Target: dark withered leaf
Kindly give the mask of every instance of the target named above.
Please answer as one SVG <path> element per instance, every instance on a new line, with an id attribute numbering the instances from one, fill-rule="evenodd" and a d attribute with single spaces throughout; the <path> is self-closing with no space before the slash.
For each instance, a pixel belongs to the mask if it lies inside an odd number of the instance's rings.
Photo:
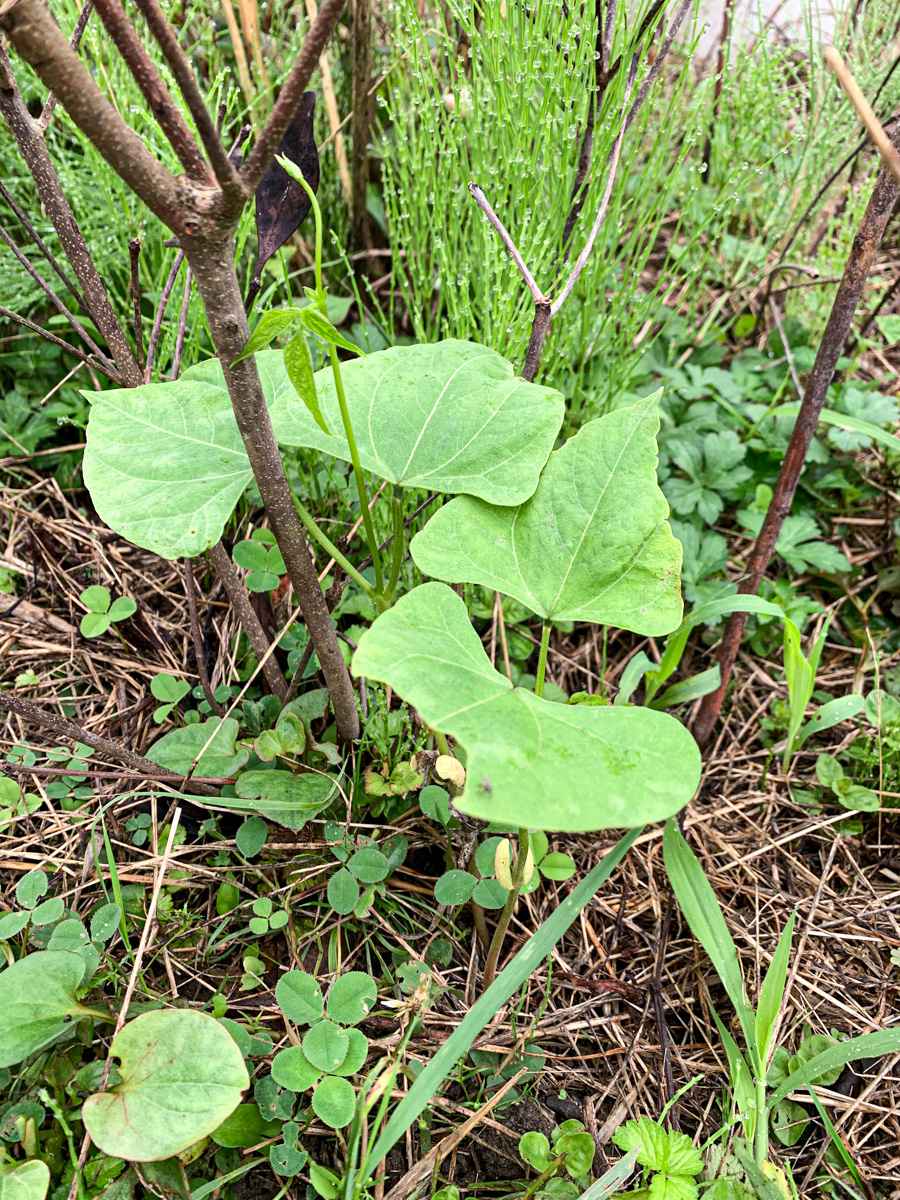
<path id="1" fill-rule="evenodd" d="M 258 237 L 258 257 L 254 275 L 258 280 L 266 262 L 298 228 L 310 212 L 311 203 L 301 184 L 290 177 L 274 158 L 266 170 L 256 190 L 255 212 Z M 278 154 L 285 156 L 298 165 L 313 191 L 317 193 L 319 181 L 319 161 L 313 126 L 313 119 L 316 97 L 315 91 L 307 91 L 303 95 L 295 115 L 278 149 Z"/>

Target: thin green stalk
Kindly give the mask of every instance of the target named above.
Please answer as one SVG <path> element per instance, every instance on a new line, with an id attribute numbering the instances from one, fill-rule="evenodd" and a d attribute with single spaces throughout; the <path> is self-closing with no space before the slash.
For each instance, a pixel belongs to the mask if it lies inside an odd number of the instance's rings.
<path id="1" fill-rule="evenodd" d="M 330 352 L 332 369 L 343 426 L 349 449 L 362 513 L 364 528 L 372 559 L 375 575 L 375 591 L 381 595 L 384 590 L 383 568 L 369 508 L 368 496 L 346 399 L 340 368 L 337 347 L 331 345 Z M 318 304 L 323 316 L 327 316 L 327 309 L 323 297 Z"/>
<path id="2" fill-rule="evenodd" d="M 542 632 L 535 685 L 535 696 L 542 697 L 545 675 L 549 644 L 549 639 L 551 627 L 549 620 L 545 620 L 542 627 Z"/>
<path id="3" fill-rule="evenodd" d="M 344 431 L 350 453 L 362 514 L 365 533 L 372 558 L 375 575 L 375 592 L 381 595 L 384 591 L 383 568 L 369 508 L 368 497 L 344 390 L 337 347 L 333 345 L 329 346 L 332 369 Z M 328 321 L 327 300 L 322 277 L 322 245 L 323 225 L 321 212 L 315 193 L 303 177 L 296 165 L 279 157 L 279 161 L 303 187 L 310 200 L 315 222 L 315 302 L 322 316 Z M 336 561 L 340 561 L 335 554 Z"/>
<path id="4" fill-rule="evenodd" d="M 393 527 L 392 561 L 391 572 L 385 594 L 385 600 L 389 602 L 393 597 L 399 580 L 405 549 L 404 524 L 404 489 L 399 485 L 395 485 L 393 490 L 392 503 Z"/>
<path id="5" fill-rule="evenodd" d="M 554 1159 L 543 1173 L 536 1179 L 530 1183 L 525 1192 L 521 1195 L 521 1200 L 530 1200 L 544 1184 L 555 1175 L 565 1160 L 565 1155 Z"/>
<path id="6" fill-rule="evenodd" d="M 485 962 L 483 987 L 485 991 L 494 981 L 504 939 L 516 905 L 524 879 L 524 874 L 530 845 L 528 830 L 520 827 L 518 854 L 512 875 L 513 886 L 509 893 L 499 917 Z"/>
<path id="7" fill-rule="evenodd" d="M 449 743 L 446 736 L 441 732 L 436 730 L 432 730 L 436 745 L 437 745 L 441 755 L 451 756 L 451 753 Z"/>
<path id="8" fill-rule="evenodd" d="M 294 497 L 295 505 L 301 521 L 310 534 L 342 568 L 363 590 L 370 599 L 375 600 L 375 591 L 372 586 L 320 529 L 309 511 Z"/>
<path id="9" fill-rule="evenodd" d="M 766 1102 L 766 1081 L 764 1073 L 761 1077 L 757 1077 L 755 1082 L 756 1090 L 756 1099 L 757 1117 L 755 1135 L 755 1158 L 760 1167 L 768 1158 L 768 1110 Z"/>

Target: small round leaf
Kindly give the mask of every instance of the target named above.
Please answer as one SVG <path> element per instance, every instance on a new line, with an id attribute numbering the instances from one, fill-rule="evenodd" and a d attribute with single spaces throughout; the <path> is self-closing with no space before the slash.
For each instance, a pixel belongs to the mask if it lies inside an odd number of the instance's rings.
<path id="1" fill-rule="evenodd" d="M 238 828 L 235 838 L 238 850 L 247 858 L 254 858 L 262 848 L 268 835 L 268 825 L 263 819 L 257 816 L 251 816 Z"/>
<path id="2" fill-rule="evenodd" d="M 18 912 L 9 912 L 0 917 L 0 940 L 4 940 L 9 939 L 15 936 L 24 928 L 28 921 L 31 913 L 27 911 L 20 911 Z"/>
<path id="3" fill-rule="evenodd" d="M 111 623 L 110 617 L 104 613 L 88 612 L 82 618 L 80 624 L 80 633 L 86 638 L 98 637 L 105 633 L 109 628 Z"/>
<path id="4" fill-rule="evenodd" d="M 43 926 L 53 924 L 63 916 L 64 908 L 64 901 L 59 897 L 53 897 L 37 905 L 31 912 L 32 923 L 36 926 Z"/>
<path id="5" fill-rule="evenodd" d="M 349 1049 L 349 1039 L 347 1033 L 337 1025 L 329 1021 L 321 1021 L 310 1029 L 303 1038 L 302 1050 L 311 1064 L 323 1071 L 332 1071 L 343 1063 Z"/>
<path id="6" fill-rule="evenodd" d="M 483 908 L 490 909 L 501 909 L 505 903 L 509 893 L 495 879 L 483 879 L 477 882 L 473 894 L 473 900 Z"/>
<path id="7" fill-rule="evenodd" d="M 361 1031 L 355 1028 L 350 1028 L 345 1031 L 349 1040 L 349 1048 L 340 1067 L 334 1068 L 331 1073 L 341 1076 L 347 1076 L 354 1075 L 362 1069 L 368 1053 L 368 1041 Z"/>
<path id="8" fill-rule="evenodd" d="M 540 872 L 545 878 L 556 881 L 565 881 L 572 877 L 576 870 L 576 865 L 570 856 L 559 852 L 551 852 L 543 857 L 539 865 Z"/>
<path id="9" fill-rule="evenodd" d="M 110 621 L 122 621 L 134 615 L 137 610 L 137 606 L 134 600 L 129 597 L 124 596 L 118 598 L 114 601 L 107 614 Z"/>
<path id="10" fill-rule="evenodd" d="M 15 1161 L 8 1163 L 0 1176 L 0 1200 L 44 1200 L 50 1184 L 50 1169 L 41 1159 L 30 1159 L 16 1164 Z"/>
<path id="11" fill-rule="evenodd" d="M 111 595 L 105 587 L 98 585 L 94 585 L 84 590 L 80 595 L 80 599 L 91 612 L 105 614 L 109 609 L 111 601 Z"/>
<path id="12" fill-rule="evenodd" d="M 271 1073 L 272 1077 L 279 1086 L 294 1092 L 303 1092 L 314 1086 L 321 1077 L 322 1071 L 313 1066 L 305 1056 L 302 1047 L 292 1046 L 279 1052 L 273 1059 Z"/>
<path id="13" fill-rule="evenodd" d="M 370 975 L 361 971 L 351 971 L 339 976 L 331 987 L 327 999 L 326 1011 L 329 1018 L 343 1025 L 356 1025 L 366 1017 L 376 1002 L 377 996 L 376 984 Z"/>
<path id="14" fill-rule="evenodd" d="M 38 869 L 27 872 L 16 885 L 16 900 L 23 908 L 32 909 L 41 896 L 45 894 L 48 888 L 48 878 L 43 871 Z"/>
<path id="15" fill-rule="evenodd" d="M 355 879 L 346 868 L 342 868 L 330 878 L 327 888 L 327 896 L 330 906 L 338 915 L 345 916 L 352 913 L 359 898 L 359 888 Z"/>
<path id="16" fill-rule="evenodd" d="M 276 1000 L 284 1016 L 296 1024 L 313 1024 L 321 1020 L 324 1012 L 324 1007 L 321 989 L 314 977 L 302 971 L 295 970 L 283 975 L 276 984 Z"/>
<path id="17" fill-rule="evenodd" d="M 435 898 L 440 905 L 455 906 L 464 903 L 471 898 L 477 882 L 474 876 L 467 871 L 454 869 L 447 872 L 438 879 L 434 887 Z"/>
<path id="18" fill-rule="evenodd" d="M 324 1124 L 332 1128 L 342 1128 L 349 1124 L 354 1115 L 356 1096 L 354 1088 L 347 1079 L 331 1075 L 325 1078 L 318 1086 L 312 1096 L 312 1109 Z"/>
<path id="19" fill-rule="evenodd" d="M 278 1135 L 282 1126 L 281 1121 L 266 1121 L 256 1103 L 241 1103 L 235 1110 L 211 1135 L 211 1140 L 219 1146 L 229 1148 L 248 1148 L 256 1145 L 265 1140 Z"/>
<path id="20" fill-rule="evenodd" d="M 360 881 L 366 884 L 373 884 L 381 881 L 389 874 L 390 866 L 386 855 L 372 846 L 358 850 L 349 860 L 347 866 L 352 875 Z"/>
<path id="21" fill-rule="evenodd" d="M 110 940 L 118 929 L 122 914 L 119 904 L 109 903 L 97 908 L 91 916 L 91 941 L 103 944 Z"/>

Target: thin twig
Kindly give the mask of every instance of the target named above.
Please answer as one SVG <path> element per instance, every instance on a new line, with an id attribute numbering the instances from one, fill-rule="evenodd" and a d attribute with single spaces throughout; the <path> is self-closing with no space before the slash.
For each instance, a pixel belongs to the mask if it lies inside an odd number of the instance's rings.
<path id="1" fill-rule="evenodd" d="M 269 652 L 270 642 L 257 615 L 250 602 L 249 594 L 221 540 L 208 550 L 210 561 L 226 592 L 254 653 L 261 664 L 264 676 L 273 694 L 284 700 L 287 689 L 284 677 L 277 662 Z"/>
<path id="2" fill-rule="evenodd" d="M 225 709 L 215 698 L 211 686 L 200 627 L 196 593 L 196 582 L 191 559 L 185 559 L 186 594 L 188 604 L 190 624 L 199 680 L 207 702 L 215 714 L 220 717 L 224 715 Z"/>
<path id="3" fill-rule="evenodd" d="M 541 291 L 530 272 L 512 238 L 502 223 L 485 196 L 482 189 L 475 182 L 470 182 L 467 187 L 476 203 L 483 212 L 500 237 L 529 289 L 536 304 L 545 303 L 547 299 Z"/>
<path id="4" fill-rule="evenodd" d="M 179 248 L 162 292 L 152 328 L 147 351 L 147 357 L 143 375 L 143 383 L 150 383 L 157 345 L 159 339 L 162 323 L 178 272 L 185 257 L 184 252 Z"/>
<path id="5" fill-rule="evenodd" d="M 139 272 L 139 264 L 141 244 L 139 239 L 135 237 L 129 242 L 130 270 L 130 275 L 133 309 L 133 321 L 137 363 L 143 370 L 143 330 L 141 306 L 141 290 Z"/>
<path id="6" fill-rule="evenodd" d="M 85 314 L 89 312 L 88 306 L 81 293 L 70 279 L 52 252 L 40 236 L 26 215 L 0 180 L 0 195 L 7 203 L 31 239 Z"/>
<path id="7" fill-rule="evenodd" d="M 87 745 L 145 775 L 152 775 L 159 772 L 159 765 L 85 728 L 80 725 L 43 709 L 12 693 L 0 689 L 0 709 L 14 713 L 25 720 L 51 730 L 61 736 Z M 191 791 L 213 797 L 218 794 L 214 789 L 191 780 L 187 785 Z"/>
<path id="8" fill-rule="evenodd" d="M 178 328 L 176 338 L 171 379 L 177 379 L 179 374 L 191 296 L 192 274 L 190 267 L 188 267 L 185 278 L 184 293 Z"/>
<path id="9" fill-rule="evenodd" d="M 78 50 L 90 16 L 93 8 L 93 0 L 86 0 L 80 13 L 70 39 L 70 45 L 74 52 Z M 48 95 L 41 113 L 35 125 L 36 131 L 41 137 L 45 136 L 47 130 L 57 103 L 56 95 L 51 91 Z"/>
<path id="10" fill-rule="evenodd" d="M 856 110 L 865 127 L 870 138 L 878 150 L 882 160 L 893 176 L 896 183 L 900 186 L 900 154 L 893 144 L 848 67 L 835 47 L 829 45 L 824 51 L 823 57 Z"/>
<path id="11" fill-rule="evenodd" d="M 620 129 L 608 160 L 609 166 L 606 187 L 594 222 L 587 240 L 563 289 L 553 301 L 550 310 L 551 320 L 558 313 L 574 287 L 588 259 L 607 212 L 620 157 L 626 127 L 623 123 Z M 634 84 L 637 67 L 637 55 L 632 62 L 626 87 L 623 108 L 628 104 Z"/>
<path id="12" fill-rule="evenodd" d="M 111 370 L 115 370 L 114 364 L 102 351 L 84 327 L 47 282 L 43 278 L 2 225 L 0 225 L 0 239 L 6 243 L 25 270 L 45 293 L 59 313 L 67 320 L 74 330 L 90 348 L 100 361 L 104 362 Z"/>
<path id="13" fill-rule="evenodd" d="M 99 362 L 92 356 L 87 354 L 79 348 L 68 343 L 36 324 L 10 310 L 0 305 L 0 316 L 15 323 L 44 338 L 62 349 L 78 358 L 84 363 L 92 367 L 114 382 L 120 383 L 121 379 L 115 370 Z"/>

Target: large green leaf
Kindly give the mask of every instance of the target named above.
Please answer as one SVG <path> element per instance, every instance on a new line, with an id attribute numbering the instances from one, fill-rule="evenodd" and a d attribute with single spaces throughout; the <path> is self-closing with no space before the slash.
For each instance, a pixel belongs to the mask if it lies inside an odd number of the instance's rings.
<path id="1" fill-rule="evenodd" d="M 50 1181 L 50 1172 L 47 1164 L 37 1158 L 17 1163 L 13 1161 L 0 1165 L 0 1200 L 44 1200 L 48 1190 Z"/>
<path id="2" fill-rule="evenodd" d="M 82 1006 L 74 996 L 86 973 L 85 959 L 79 954 L 67 951 L 49 950 L 30 954 L 7 967 L 0 975 L 0 1068 L 16 1064 L 52 1040 L 65 1030 L 68 1022 L 83 1016 L 92 1016 L 108 1020 L 105 1014 Z"/>
<path id="3" fill-rule="evenodd" d="M 474 495 L 496 504 L 519 504 L 534 492 L 541 471 L 551 451 L 564 414 L 564 399 L 557 391 L 516 378 L 511 364 L 491 349 L 469 342 L 449 339 L 438 343 L 396 347 L 341 365 L 347 401 L 362 465 L 389 482 L 436 491 Z M 333 378 L 330 371 L 319 371 L 315 378 L 322 412 L 333 436 L 326 436 L 303 404 L 286 388 L 278 391 L 271 411 L 277 438 L 281 444 L 313 447 L 349 461 Z"/>
<path id="4" fill-rule="evenodd" d="M 468 751 L 466 789 L 456 806 L 473 816 L 541 829 L 575 831 L 631 826 L 668 817 L 691 799 L 700 778 L 700 756 L 693 738 L 675 718 L 646 708 L 569 706 L 545 700 L 512 685 L 491 666 L 462 601 L 448 586 L 432 581 L 407 594 L 363 635 L 350 667 L 354 674 L 387 683 L 418 710 L 428 725 L 457 739 Z"/>
<path id="5" fill-rule="evenodd" d="M 158 739 L 146 753 L 149 760 L 177 774 L 187 774 L 198 755 L 201 755 L 193 774 L 198 777 L 228 778 L 246 764 L 249 758 L 249 749 L 235 742 L 240 731 L 238 720 L 213 717 L 204 722 L 178 728 Z"/>
<path id="6" fill-rule="evenodd" d="M 218 1128 L 237 1106 L 250 1082 L 241 1052 L 228 1030 L 208 1015 L 195 1010 L 168 1010 L 149 1011 L 127 1024 L 114 1039 L 109 1052 L 120 1060 L 121 1081 L 114 1089 L 89 1096 L 82 1108 L 83 1123 L 95 1143 L 105 1154 L 135 1162 L 157 1161 L 177 1155 Z"/>
<path id="7" fill-rule="evenodd" d="M 362 465 L 391 482 L 475 495 L 496 503 L 517 504 L 533 493 L 562 421 L 565 403 L 559 392 L 515 378 L 512 365 L 493 351 L 473 343 L 449 340 L 437 344 L 394 348 L 341 366 Z M 92 402 L 84 464 L 85 480 L 100 518 L 124 537 L 167 558 L 194 557 L 218 541 L 251 472 L 218 360 L 212 359 L 190 368 L 176 381 L 88 394 Z M 278 440 L 284 445 L 311 447 L 350 462 L 331 369 L 316 372 L 315 381 L 329 437 L 297 395 L 279 349 L 257 353 L 256 362 Z"/>
<path id="8" fill-rule="evenodd" d="M 238 777 L 235 788 L 238 797 L 247 802 L 242 804 L 237 801 L 222 801 L 228 805 L 255 812 L 290 829 L 298 830 L 329 804 L 338 789 L 334 777 L 317 773 L 295 775 L 287 771 L 271 770 L 253 770 L 245 772 Z"/>
<path id="9" fill-rule="evenodd" d="M 106 524 L 132 542 L 166 558 L 193 557 L 215 544 L 252 474 L 217 359 L 189 368 L 178 381 L 88 394 L 93 402 L 87 428 L 87 445 L 84 458 L 84 477 L 96 510 Z"/>
<path id="10" fill-rule="evenodd" d="M 500 508 L 465 495 L 442 507 L 414 539 L 410 550 L 423 573 L 450 582 L 474 582 L 515 597 L 541 617 L 611 624 L 647 635 L 664 635 L 677 627 L 683 614 L 680 587 L 681 546 L 668 527 L 668 504 L 657 483 L 658 396 L 653 396 L 590 422 L 550 457 L 533 496 L 517 508 Z"/>

